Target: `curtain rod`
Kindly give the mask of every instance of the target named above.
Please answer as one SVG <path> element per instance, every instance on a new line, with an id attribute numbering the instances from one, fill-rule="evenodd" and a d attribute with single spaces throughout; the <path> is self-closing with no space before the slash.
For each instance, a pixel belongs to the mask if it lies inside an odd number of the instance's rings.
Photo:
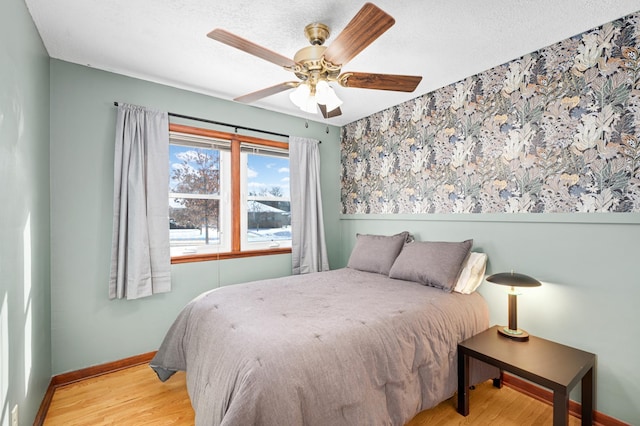
<path id="1" fill-rule="evenodd" d="M 237 134 L 238 129 L 251 131 L 283 137 L 289 138 L 289 135 L 263 130 L 242 126 L 220 122 L 191 116 L 168 112 L 168 115 L 174 117 L 192 120 L 218 125 L 235 128 Z M 120 104 L 116 101 L 113 106 L 117 106 Z"/>

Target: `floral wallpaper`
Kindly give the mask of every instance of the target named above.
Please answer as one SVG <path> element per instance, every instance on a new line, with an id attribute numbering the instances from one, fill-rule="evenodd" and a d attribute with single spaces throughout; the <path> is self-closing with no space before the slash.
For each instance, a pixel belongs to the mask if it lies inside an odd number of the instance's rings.
<path id="1" fill-rule="evenodd" d="M 467 213 L 640 212 L 640 12 L 600 27 L 347 125 L 342 130 L 341 159 L 342 168 L 341 185 L 342 212 L 346 214 L 367 213 Z"/>

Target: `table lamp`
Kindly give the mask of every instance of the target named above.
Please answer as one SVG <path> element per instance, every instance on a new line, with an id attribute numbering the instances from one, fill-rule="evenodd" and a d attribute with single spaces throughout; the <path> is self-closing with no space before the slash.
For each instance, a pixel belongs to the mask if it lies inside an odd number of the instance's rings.
<path id="1" fill-rule="evenodd" d="M 514 287 L 536 287 L 542 285 L 539 281 L 527 275 L 511 272 L 495 273 L 485 279 L 488 281 L 497 284 L 511 286 L 508 296 L 509 323 L 507 327 L 499 327 L 498 332 L 502 335 L 517 341 L 528 341 L 529 335 L 526 331 L 522 330 L 517 327 L 517 294 Z"/>

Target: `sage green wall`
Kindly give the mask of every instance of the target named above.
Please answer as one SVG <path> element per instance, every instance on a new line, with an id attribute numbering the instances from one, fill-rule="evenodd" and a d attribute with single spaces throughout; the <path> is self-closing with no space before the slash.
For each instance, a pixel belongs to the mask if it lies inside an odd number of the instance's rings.
<path id="1" fill-rule="evenodd" d="M 518 325 L 533 334 L 597 354 L 596 384 L 597 388 L 596 408 L 600 412 L 632 424 L 640 424 L 640 406 L 636 403 L 640 390 L 640 372 L 636 366 L 640 350 L 638 304 L 640 300 L 640 276 L 638 269 L 640 230 L 640 214 L 444 214 L 440 215 L 345 215 L 341 217 L 343 263 L 334 266 L 345 266 L 358 233 L 392 234 L 405 230 L 412 232 L 418 240 L 457 241 L 474 238 L 474 250 L 487 253 L 489 260 L 487 274 L 512 270 L 530 275 L 542 281 L 544 286 L 525 290 L 518 300 Z M 507 296 L 504 288 L 484 282 L 478 290 L 489 303 L 491 324 L 507 324 Z M 580 392 L 572 392 L 572 399 L 580 400 Z"/>
<path id="2" fill-rule="evenodd" d="M 3 0 L 0 4 L 0 324 L 0 425 L 10 425 L 10 410 L 18 404 L 20 424 L 32 424 L 51 377 L 51 354 L 49 264 L 49 59 L 23 0 Z"/>
<path id="3" fill-rule="evenodd" d="M 126 102 L 197 117 L 289 134 L 320 139 L 323 168 L 322 184 L 330 262 L 339 264 L 339 229 L 337 225 L 339 208 L 339 129 L 331 126 L 327 135 L 325 124 L 310 121 L 307 129 L 301 119 L 182 90 L 51 59 L 51 298 L 53 375 L 156 350 L 168 328 L 180 309 L 191 299 L 203 291 L 222 285 L 291 274 L 291 255 L 279 255 L 176 265 L 172 267 L 172 292 L 132 301 L 118 300 L 110 301 L 107 296 L 112 226 L 113 172 L 113 155 L 116 110 L 113 101 Z"/>

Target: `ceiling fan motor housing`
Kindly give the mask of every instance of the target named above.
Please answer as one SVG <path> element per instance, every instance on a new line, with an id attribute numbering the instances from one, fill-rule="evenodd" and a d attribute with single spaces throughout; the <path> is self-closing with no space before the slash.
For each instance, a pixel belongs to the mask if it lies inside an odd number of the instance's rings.
<path id="1" fill-rule="evenodd" d="M 324 53 L 326 48 L 323 44 L 329 36 L 329 27 L 321 23 L 313 23 L 306 26 L 304 32 L 311 45 L 301 49 L 294 55 L 294 61 L 301 67 L 295 71 L 296 76 L 304 81 L 309 81 L 312 85 L 320 79 L 335 81 L 340 73 L 340 65 L 335 65 L 327 63 L 324 59 Z"/>
<path id="2" fill-rule="evenodd" d="M 322 45 L 330 35 L 329 28 L 327 25 L 320 23 L 313 23 L 306 26 L 304 30 L 304 34 L 312 45 Z"/>

